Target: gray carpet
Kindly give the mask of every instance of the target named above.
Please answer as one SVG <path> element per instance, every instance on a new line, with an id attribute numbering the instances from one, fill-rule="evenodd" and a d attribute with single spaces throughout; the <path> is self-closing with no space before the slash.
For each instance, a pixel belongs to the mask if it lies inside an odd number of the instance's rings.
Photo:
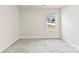
<path id="1" fill-rule="evenodd" d="M 17 41 L 9 47 L 2 52 L 3 53 L 76 53 L 77 52 L 78 54 L 79 51 L 75 48 L 72 47 L 67 43 L 61 39 L 21 39 Z"/>

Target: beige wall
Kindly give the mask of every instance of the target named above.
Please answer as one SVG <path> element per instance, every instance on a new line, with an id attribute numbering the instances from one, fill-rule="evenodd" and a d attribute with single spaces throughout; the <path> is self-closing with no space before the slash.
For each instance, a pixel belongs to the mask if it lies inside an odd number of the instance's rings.
<path id="1" fill-rule="evenodd" d="M 44 8 L 46 9 L 42 8 L 21 8 L 20 12 L 21 10 L 21 14 L 20 17 L 21 15 L 20 24 L 20 37 L 23 38 L 30 38 L 28 37 L 33 38 L 59 38 L 60 36 L 60 9 L 54 9 L 50 8 L 52 9 Z M 52 32 L 46 32 L 46 19 L 47 13 L 49 13 L 50 12 L 54 13 L 55 12 L 59 15 L 58 18 L 57 23 L 57 27 L 56 31 Z"/>
<path id="2" fill-rule="evenodd" d="M 7 6 L 8 5 L 4 6 L 0 6 L 0 51 L 4 49 L 14 41 L 17 39 L 18 39 L 19 31 L 19 8 L 16 6 L 9 6 L 11 5 Z"/>

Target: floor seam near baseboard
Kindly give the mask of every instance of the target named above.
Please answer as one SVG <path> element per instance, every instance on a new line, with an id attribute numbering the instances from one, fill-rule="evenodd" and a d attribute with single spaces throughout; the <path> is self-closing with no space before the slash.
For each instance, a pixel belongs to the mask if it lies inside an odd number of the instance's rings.
<path id="1" fill-rule="evenodd" d="M 0 53 L 9 47 L 13 44 L 18 40 L 20 39 L 17 39 L 15 40 L 9 44 L 4 47 L 0 50 Z"/>

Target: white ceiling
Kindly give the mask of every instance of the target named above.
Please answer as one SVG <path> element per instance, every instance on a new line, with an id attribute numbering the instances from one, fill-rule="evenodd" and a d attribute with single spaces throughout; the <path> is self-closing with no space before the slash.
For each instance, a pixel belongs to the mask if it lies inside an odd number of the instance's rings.
<path id="1" fill-rule="evenodd" d="M 24 8 L 61 8 L 65 6 L 63 5 L 19 5 L 19 7 Z"/>

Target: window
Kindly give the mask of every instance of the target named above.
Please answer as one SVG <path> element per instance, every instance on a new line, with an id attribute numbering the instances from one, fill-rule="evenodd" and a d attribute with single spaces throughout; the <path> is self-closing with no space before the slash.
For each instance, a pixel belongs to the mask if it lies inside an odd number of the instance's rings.
<path id="1" fill-rule="evenodd" d="M 57 14 L 55 13 L 49 13 L 47 16 L 47 24 L 46 22 L 47 27 L 47 31 L 55 31 L 56 29 L 56 24 Z"/>

